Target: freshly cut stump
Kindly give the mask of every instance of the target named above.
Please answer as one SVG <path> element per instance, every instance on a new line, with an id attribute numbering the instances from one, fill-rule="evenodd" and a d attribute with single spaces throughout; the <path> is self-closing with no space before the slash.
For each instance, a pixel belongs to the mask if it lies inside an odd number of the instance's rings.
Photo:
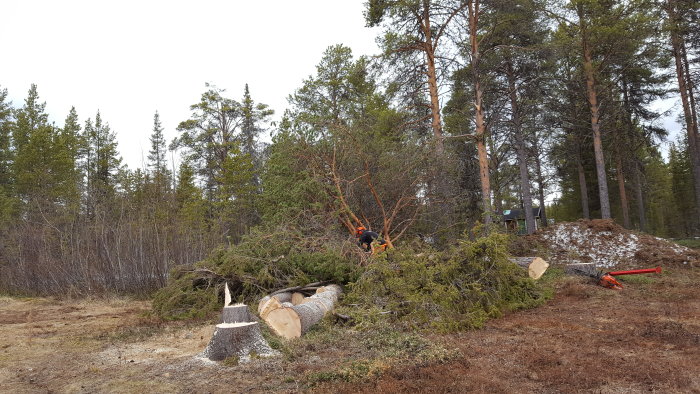
<path id="1" fill-rule="evenodd" d="M 233 356 L 240 357 L 244 357 L 253 352 L 260 354 L 269 354 L 273 352 L 260 333 L 260 328 L 258 322 L 243 322 L 241 323 L 223 323 L 216 325 L 216 329 L 212 338 L 203 353 L 203 356 L 214 361 L 220 361 Z"/>
<path id="2" fill-rule="evenodd" d="M 545 260 L 539 257 L 511 257 L 510 260 L 514 263 L 528 270 L 528 274 L 531 278 L 536 280 L 540 278 L 546 271 L 549 265 Z"/>
<path id="3" fill-rule="evenodd" d="M 223 310 L 220 323 L 231 323 L 250 322 L 253 320 L 248 309 L 247 305 L 243 304 L 237 304 L 233 305 L 225 306 Z"/>
<path id="4" fill-rule="evenodd" d="M 300 305 L 284 306 L 269 311 L 263 319 L 274 331 L 278 335 L 288 339 L 297 338 L 304 334 L 311 327 L 323 318 L 324 315 L 332 310 L 342 290 L 340 286 L 334 285 L 323 287 L 318 289 L 316 294 L 310 297 L 305 298 Z"/>

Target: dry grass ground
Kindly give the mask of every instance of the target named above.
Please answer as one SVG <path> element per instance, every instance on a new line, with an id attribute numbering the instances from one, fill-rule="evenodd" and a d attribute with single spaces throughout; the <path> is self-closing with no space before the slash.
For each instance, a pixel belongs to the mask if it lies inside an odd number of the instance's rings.
<path id="1" fill-rule="evenodd" d="M 561 280 L 555 300 L 535 310 L 521 311 L 490 322 L 481 330 L 438 338 L 458 346 L 464 356 L 459 359 L 442 365 L 429 365 L 403 369 L 393 369 L 378 380 L 360 385 L 335 386 L 336 392 L 473 392 L 496 393 L 531 392 L 544 393 L 578 392 L 611 393 L 655 392 L 660 393 L 700 393 L 700 270 L 678 269 L 658 277 L 629 277 L 624 291 L 614 291 L 592 285 L 584 278 L 568 278 Z"/>
<path id="2" fill-rule="evenodd" d="M 205 347 L 213 331 L 213 324 L 162 323 L 146 316 L 150 303 L 120 299 L 80 301 L 0 297 L 0 391 L 11 393 L 72 392 L 291 392 L 308 391 L 331 392 L 623 392 L 700 392 L 700 270 L 679 268 L 657 277 L 630 277 L 624 291 L 612 291 L 592 285 L 583 278 L 561 278 L 555 299 L 541 308 L 513 313 L 490 322 L 481 330 L 430 338 L 448 347 L 458 349 L 461 355 L 446 362 L 383 362 L 386 353 L 376 353 L 382 342 L 368 341 L 363 334 L 340 328 L 332 328 L 310 333 L 310 338 L 287 347 L 281 356 L 230 366 L 207 362 L 195 356 Z M 336 371 L 359 360 L 371 360 L 359 366 L 352 380 Z"/>

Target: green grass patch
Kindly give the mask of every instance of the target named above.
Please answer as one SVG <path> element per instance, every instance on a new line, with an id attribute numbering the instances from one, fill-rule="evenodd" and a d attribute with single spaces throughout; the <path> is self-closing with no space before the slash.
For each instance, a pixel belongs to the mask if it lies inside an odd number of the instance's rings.
<path id="1" fill-rule="evenodd" d="M 689 239 L 684 239 L 674 240 L 673 242 L 683 246 L 695 249 L 700 249 L 700 239 L 697 239 L 691 238 Z"/>
<path id="2" fill-rule="evenodd" d="M 657 280 L 651 276 L 647 275 L 627 275 L 618 277 L 621 283 L 638 284 L 651 284 Z"/>

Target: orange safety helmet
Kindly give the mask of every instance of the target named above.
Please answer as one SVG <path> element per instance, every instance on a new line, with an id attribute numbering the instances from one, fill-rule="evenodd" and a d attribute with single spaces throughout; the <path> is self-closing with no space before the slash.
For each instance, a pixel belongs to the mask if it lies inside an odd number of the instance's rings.
<path id="1" fill-rule="evenodd" d="M 361 236 L 366 229 L 365 227 L 361 226 L 360 226 L 356 228 L 356 237 L 357 237 Z"/>

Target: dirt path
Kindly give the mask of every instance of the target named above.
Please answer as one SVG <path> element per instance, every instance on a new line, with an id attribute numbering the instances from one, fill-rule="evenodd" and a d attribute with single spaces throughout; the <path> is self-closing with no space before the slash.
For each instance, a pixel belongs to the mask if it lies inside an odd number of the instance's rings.
<path id="1" fill-rule="evenodd" d="M 665 274 L 657 279 L 631 279 L 624 291 L 613 291 L 589 285 L 586 280 L 566 279 L 553 302 L 535 310 L 518 312 L 490 322 L 485 329 L 442 338 L 460 348 L 464 357 L 446 364 L 393 370 L 378 381 L 359 385 L 344 385 L 336 388 L 340 392 L 474 392 L 503 393 L 526 392 L 548 393 L 561 392 L 629 393 L 633 392 L 700 393 L 700 271 L 685 269 Z"/>
<path id="2" fill-rule="evenodd" d="M 328 382 L 313 389 L 322 392 L 629 392 L 700 392 L 700 270 L 683 269 L 652 279 L 637 279 L 621 292 L 598 288 L 578 279 L 564 279 L 554 300 L 545 306 L 534 310 L 517 312 L 491 322 L 482 330 L 432 338 L 461 350 L 462 356 L 445 364 L 390 369 L 380 380 L 355 383 Z M 87 392 L 292 392 L 305 391 L 298 381 L 306 373 L 333 367 L 349 358 L 366 356 L 323 343 L 307 347 L 295 356 L 256 360 L 244 365 L 226 366 L 201 360 L 195 356 L 206 346 L 213 330 L 210 324 L 188 325 L 158 322 L 143 316 L 150 304 L 123 300 L 59 301 L 47 299 L 0 298 L 0 391 L 10 393 Z"/>

